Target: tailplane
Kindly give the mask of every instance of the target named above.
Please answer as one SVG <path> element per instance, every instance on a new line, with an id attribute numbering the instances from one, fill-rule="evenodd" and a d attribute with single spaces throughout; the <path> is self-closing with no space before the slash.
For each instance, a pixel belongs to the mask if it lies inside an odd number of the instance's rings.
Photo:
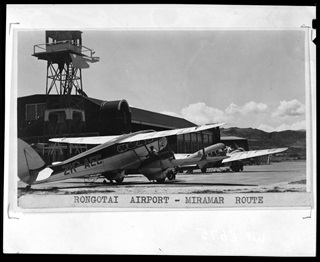
<path id="1" fill-rule="evenodd" d="M 39 172 L 38 171 L 44 168 L 46 165 L 44 161 L 32 147 L 22 140 L 18 138 L 18 176 L 20 180 L 27 184 L 31 184 L 35 181 L 37 177 Z"/>

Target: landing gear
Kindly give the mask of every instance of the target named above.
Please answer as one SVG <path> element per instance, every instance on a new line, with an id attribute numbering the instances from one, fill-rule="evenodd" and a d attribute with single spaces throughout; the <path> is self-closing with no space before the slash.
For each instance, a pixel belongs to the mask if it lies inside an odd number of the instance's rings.
<path id="1" fill-rule="evenodd" d="M 118 178 L 120 179 L 115 179 L 115 182 L 118 184 L 122 184 L 122 183 L 124 179 L 125 178 Z M 114 184 L 114 180 L 110 179 L 108 179 L 110 184 Z M 108 183 L 106 179 L 104 179 L 103 182 L 104 186 L 105 185 Z"/>
<path id="2" fill-rule="evenodd" d="M 122 183 L 124 179 L 124 177 L 117 179 L 115 179 L 115 180 L 117 184 L 122 184 Z"/>
<path id="3" fill-rule="evenodd" d="M 165 182 L 165 178 L 161 178 L 163 179 L 157 179 L 156 181 L 157 183 L 161 183 L 161 184 Z"/>
<path id="4" fill-rule="evenodd" d="M 243 163 L 240 161 L 236 161 L 232 163 L 230 167 L 231 170 L 235 172 L 238 172 L 243 171 Z"/>
<path id="5" fill-rule="evenodd" d="M 175 172 L 173 171 L 169 171 L 167 174 L 168 179 L 171 180 L 175 180 L 176 176 Z"/>
<path id="6" fill-rule="evenodd" d="M 206 173 L 207 169 L 207 167 L 203 167 L 202 169 L 201 167 L 201 172 L 204 173 Z"/>
<path id="7" fill-rule="evenodd" d="M 104 179 L 103 184 L 107 185 L 106 184 L 108 183 L 111 184 L 118 183 L 116 184 L 121 184 L 123 181 L 125 177 L 125 170 L 121 170 L 123 171 L 113 172 L 106 172 L 102 173 L 102 175 Z"/>
<path id="8" fill-rule="evenodd" d="M 109 182 L 109 184 L 113 184 L 114 183 L 113 180 L 107 179 L 110 181 L 108 182 L 105 178 L 103 181 L 104 186 L 105 184 L 106 186 Z"/>

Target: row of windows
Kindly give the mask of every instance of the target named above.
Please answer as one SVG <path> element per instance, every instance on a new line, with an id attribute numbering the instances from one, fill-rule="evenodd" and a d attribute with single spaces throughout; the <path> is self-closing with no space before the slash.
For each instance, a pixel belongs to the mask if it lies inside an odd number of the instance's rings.
<path id="1" fill-rule="evenodd" d="M 202 149 L 202 143 L 201 134 L 199 133 L 193 133 L 189 134 L 179 135 L 177 137 L 177 152 L 182 153 L 192 153 Z M 203 134 L 203 146 L 205 147 L 209 146 L 213 144 L 213 135 L 205 134 Z"/>
<path id="2" fill-rule="evenodd" d="M 179 135 L 177 136 L 177 140 L 179 141 L 183 141 L 187 142 L 189 141 L 196 142 L 200 142 L 202 141 L 200 133 L 188 133 L 190 134 Z M 203 134 L 203 139 L 204 143 L 210 143 L 210 145 L 213 141 L 212 140 L 212 135 L 207 134 Z"/>

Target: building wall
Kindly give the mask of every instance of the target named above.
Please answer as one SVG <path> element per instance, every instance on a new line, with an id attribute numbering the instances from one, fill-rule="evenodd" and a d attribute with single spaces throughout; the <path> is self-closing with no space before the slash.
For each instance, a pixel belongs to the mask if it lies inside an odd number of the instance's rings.
<path id="1" fill-rule="evenodd" d="M 100 104 L 84 98 L 85 124 L 82 133 L 78 134 L 78 136 L 87 136 L 110 135 L 129 133 L 131 130 L 131 115 L 129 109 L 128 104 L 123 102 L 119 105 L 120 101 L 114 101 L 106 102 L 102 108 Z M 52 135 L 44 137 L 45 132 L 44 115 L 46 96 L 44 95 L 35 95 L 26 97 L 18 98 L 18 137 L 29 143 L 47 142 L 49 138 L 55 137 Z M 32 105 L 34 109 L 39 107 L 38 113 L 32 113 L 36 116 L 32 119 L 28 118 L 28 115 L 33 115 L 29 113 Z M 55 135 L 56 137 L 67 136 L 68 135 L 63 128 Z M 52 120 L 50 115 L 49 120 L 56 121 L 55 119 Z"/>
<path id="2" fill-rule="evenodd" d="M 220 141 L 223 143 L 227 146 L 231 147 L 232 148 L 240 147 L 246 150 L 247 152 L 249 149 L 248 140 L 243 138 L 244 139 L 229 139 L 226 137 L 225 137 Z"/>
<path id="3" fill-rule="evenodd" d="M 192 134 L 187 134 L 175 136 L 171 136 L 167 137 L 170 147 L 175 153 L 193 153 L 201 149 L 202 149 L 202 142 L 200 133 L 190 133 Z M 210 146 L 215 143 L 220 143 L 220 128 L 215 128 L 215 129 L 203 132 L 203 143 L 204 147 Z M 133 131 L 146 130 L 152 130 L 159 131 L 168 130 L 168 128 L 162 128 L 158 126 L 154 126 L 140 123 L 141 124 L 134 123 L 132 126 Z"/>
<path id="4" fill-rule="evenodd" d="M 140 109 L 130 108 L 128 104 L 125 100 L 117 101 L 106 101 L 90 98 L 85 98 L 84 103 L 85 117 L 86 123 L 85 128 L 85 132 L 78 136 L 94 136 L 117 135 L 144 130 L 153 130 L 157 131 L 194 126 L 194 124 L 184 119 L 169 116 Z M 50 137 L 44 138 L 44 120 L 43 113 L 44 107 L 41 106 L 40 111 L 37 118 L 29 121 L 26 117 L 26 106 L 33 104 L 43 105 L 46 100 L 46 95 L 35 95 L 26 97 L 18 98 L 18 136 L 29 143 L 34 143 L 41 142 L 46 143 Z M 167 138 L 171 149 L 177 153 L 192 153 L 197 151 L 204 147 L 220 142 L 220 129 L 217 128 L 203 132 L 203 143 L 200 133 L 195 133 L 176 136 L 171 136 Z M 57 137 L 65 136 L 69 136 L 62 133 Z"/>
<path id="5" fill-rule="evenodd" d="M 216 128 L 206 132 L 203 132 L 203 143 L 202 141 L 201 134 L 199 133 L 193 133 L 181 135 L 177 136 L 177 143 L 176 152 L 179 153 L 193 153 L 202 149 L 202 146 L 207 147 L 213 144 L 220 142 L 220 132 L 219 128 Z"/>

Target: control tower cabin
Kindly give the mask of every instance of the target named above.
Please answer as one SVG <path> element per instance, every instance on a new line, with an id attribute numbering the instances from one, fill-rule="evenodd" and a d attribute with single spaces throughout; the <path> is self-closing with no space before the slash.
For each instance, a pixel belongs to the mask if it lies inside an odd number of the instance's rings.
<path id="1" fill-rule="evenodd" d="M 89 64 L 87 62 L 91 63 L 98 62 L 99 58 L 93 56 L 95 52 L 93 50 L 82 45 L 81 31 L 46 31 L 45 38 L 45 43 L 34 45 L 33 55 L 39 59 L 47 61 L 46 88 L 45 87 L 46 100 L 44 114 L 44 138 L 59 136 L 78 136 L 85 132 L 86 127 L 86 123 L 83 98 L 87 96 L 83 90 L 82 79 L 82 69 L 89 68 Z"/>

